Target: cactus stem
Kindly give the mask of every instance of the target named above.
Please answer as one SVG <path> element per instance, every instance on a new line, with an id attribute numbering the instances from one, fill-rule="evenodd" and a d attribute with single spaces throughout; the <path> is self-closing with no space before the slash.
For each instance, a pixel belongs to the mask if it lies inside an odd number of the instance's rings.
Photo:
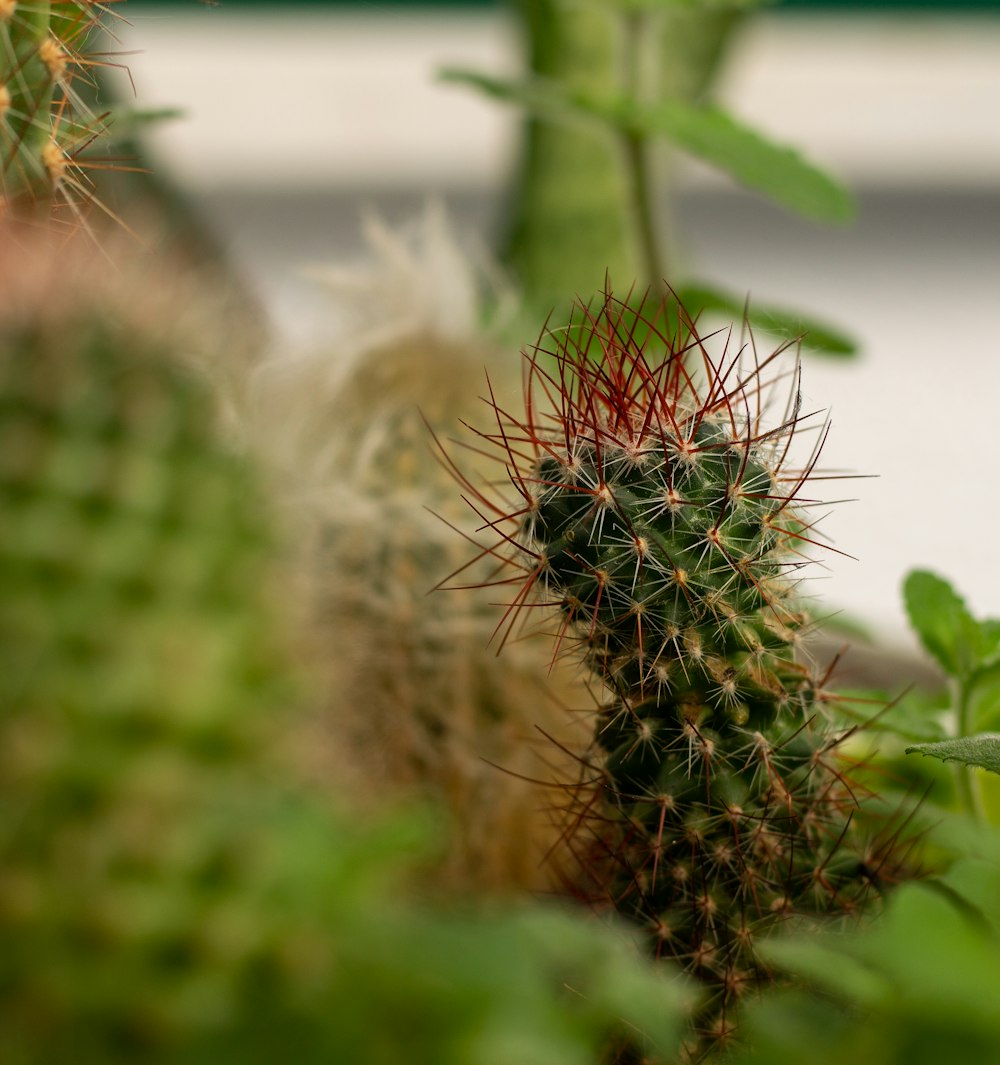
<path id="1" fill-rule="evenodd" d="M 599 304 L 582 306 L 564 329 L 548 331 L 527 354 L 525 413 L 521 418 L 491 403 L 494 424 L 469 446 L 478 455 L 491 448 L 507 476 L 482 488 L 458 474 L 488 537 L 479 554 L 501 562 L 494 585 L 510 591 L 497 631 L 500 647 L 533 624 L 539 604 L 562 611 L 556 653 L 578 654 L 605 692 L 578 790 L 570 793 L 566 837 L 579 895 L 615 909 L 650 931 L 650 945 L 658 957 L 673 958 L 708 985 L 711 999 L 695 1026 L 699 1042 L 715 1045 L 732 1037 L 736 999 L 772 978 L 755 942 L 788 916 L 854 915 L 870 895 L 866 846 L 892 871 L 900 865 L 894 844 L 866 845 L 854 811 L 865 796 L 841 750 L 848 733 L 829 733 L 820 715 L 830 700 L 826 680 L 793 654 L 808 621 L 793 600 L 808 548 L 832 550 L 798 508 L 817 469 L 829 426 L 822 421 L 803 465 L 793 467 L 792 441 L 810 425 L 793 396 L 776 428 L 763 425 L 780 349 L 742 373 L 734 357 L 713 355 L 681 309 L 679 332 L 663 327 L 677 307 L 673 297 L 624 302 L 607 292 Z"/>

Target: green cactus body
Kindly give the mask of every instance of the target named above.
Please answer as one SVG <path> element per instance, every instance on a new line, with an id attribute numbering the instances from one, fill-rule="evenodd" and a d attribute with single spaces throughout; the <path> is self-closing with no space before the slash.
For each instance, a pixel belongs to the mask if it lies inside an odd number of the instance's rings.
<path id="1" fill-rule="evenodd" d="M 274 782 L 272 728 L 295 693 L 280 613 L 274 609 L 272 541 L 250 469 L 217 438 L 215 413 L 203 387 L 156 335 L 170 330 L 147 321 L 148 334 L 126 329 L 118 312 L 101 313 L 97 298 L 66 299 L 66 279 L 56 271 L 40 280 L 34 307 L 7 306 L 0 322 L 0 864 L 0 1058 L 11 1061 L 145 1061 L 186 1032 L 224 1024 L 266 970 L 298 981 L 281 910 L 237 892 L 237 886 L 262 880 L 263 809 L 282 807 Z"/>
<path id="2" fill-rule="evenodd" d="M 80 91 L 88 63 L 87 42 L 110 16 L 107 0 L 0 0 L 0 205 L 18 211 L 34 205 L 65 206 L 71 210 L 70 224 L 77 221 L 82 207 L 90 198 L 90 186 L 80 158 L 105 131 L 104 118 L 91 112 Z"/>
<path id="3" fill-rule="evenodd" d="M 736 358 L 711 358 L 690 324 L 679 339 L 610 295 L 597 308 L 582 308 L 568 328 L 547 333 L 529 359 L 526 415 L 519 419 L 496 407 L 496 426 L 480 434 L 504 462 L 517 497 L 507 500 L 475 487 L 476 510 L 501 539 L 483 546 L 504 564 L 500 586 L 514 587 L 505 622 L 507 636 L 542 602 L 558 606 L 563 618 L 556 637 L 566 652 L 580 653 L 610 696 L 598 714 L 592 749 L 568 819 L 575 888 L 643 925 L 656 955 L 674 959 L 699 976 L 712 991 L 697 1032 L 701 1046 L 728 1039 L 740 995 L 770 978 L 756 945 L 772 926 L 792 915 L 856 914 L 870 886 L 852 818 L 855 802 L 835 737 L 824 725 L 822 680 L 794 654 L 807 617 L 795 605 L 796 575 L 812 536 L 802 516 L 801 490 L 811 475 L 816 451 L 802 470 L 790 469 L 787 453 L 800 421 L 794 410 L 775 428 L 763 422 L 769 377 L 778 377 L 773 355 L 742 376 Z"/>

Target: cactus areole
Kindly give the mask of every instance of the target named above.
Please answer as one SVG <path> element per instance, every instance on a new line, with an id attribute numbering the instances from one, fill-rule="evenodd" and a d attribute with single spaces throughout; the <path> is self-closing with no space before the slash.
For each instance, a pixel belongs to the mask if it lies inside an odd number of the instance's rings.
<path id="1" fill-rule="evenodd" d="M 700 976 L 711 990 L 698 1039 L 724 1042 L 733 1029 L 733 1005 L 746 990 L 770 978 L 756 947 L 760 934 L 789 915 L 854 914 L 870 887 L 852 823 L 855 800 L 836 749 L 842 739 L 824 724 L 822 679 L 794 653 L 807 621 L 795 602 L 799 574 L 814 539 L 807 495 L 827 427 L 814 423 L 811 446 L 793 448 L 793 437 L 810 429 L 798 409 L 797 370 L 778 351 L 759 359 L 751 341 L 735 352 L 732 335 L 703 338 L 682 312 L 605 295 L 599 303 L 578 307 L 568 327 L 548 330 L 526 358 L 525 413 L 513 416 L 490 394 L 493 422 L 474 446 L 494 452 L 506 471 L 490 488 L 474 484 L 452 465 L 483 525 L 482 551 L 499 561 L 496 583 L 507 606 L 496 635 L 500 643 L 529 627 L 550 631 L 558 653 L 580 654 L 607 694 L 566 820 L 575 889 L 642 924 L 654 951 Z"/>

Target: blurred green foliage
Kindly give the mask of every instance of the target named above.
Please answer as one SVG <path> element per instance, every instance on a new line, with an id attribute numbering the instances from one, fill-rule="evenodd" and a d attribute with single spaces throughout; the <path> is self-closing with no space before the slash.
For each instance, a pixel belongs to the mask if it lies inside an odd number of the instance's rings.
<path id="1" fill-rule="evenodd" d="M 904 583 L 904 602 L 912 627 L 929 655 L 937 662 L 948 680 L 952 713 L 950 725 L 943 738 L 934 737 L 908 746 L 905 753 L 916 753 L 958 764 L 956 783 L 961 806 L 969 814 L 980 817 L 984 814 L 983 782 L 975 770 L 984 769 L 1000 775 L 1000 736 L 995 731 L 1000 724 L 1000 620 L 994 618 L 978 619 L 973 616 L 963 599 L 947 580 L 929 571 L 915 570 L 908 574 Z"/>
<path id="2" fill-rule="evenodd" d="M 890 898 L 883 918 L 868 928 L 848 934 L 810 935 L 772 943 L 767 950 L 774 962 L 805 985 L 779 992 L 749 1008 L 746 1020 L 751 1048 L 734 1056 L 733 1065 L 843 1065 L 936 1065 L 948 1061 L 986 1065 L 1000 1061 L 1000 1013 L 997 996 L 1000 977 L 1000 839 L 951 820 L 938 828 L 938 837 L 953 846 L 960 835 L 964 846 L 978 853 L 956 862 L 943 877 L 899 887 Z"/>
<path id="3" fill-rule="evenodd" d="M 921 880 L 892 888 L 880 918 L 859 928 L 830 933 L 811 929 L 774 940 L 764 948 L 768 957 L 787 977 L 790 986 L 749 1006 L 745 1019 L 747 1045 L 733 1056 L 731 1065 L 841 1065 L 936 1065 L 944 1060 L 989 1065 L 1000 1061 L 1000 840 L 996 776 L 972 776 L 972 766 L 1000 767 L 995 751 L 1000 737 L 971 731 L 995 725 L 998 624 L 994 619 L 977 620 L 947 580 L 926 571 L 913 571 L 904 582 L 904 599 L 910 621 L 924 646 L 950 680 L 950 697 L 913 691 L 871 718 L 890 748 L 889 757 L 880 756 L 874 769 L 912 794 L 926 784 L 928 799 L 914 814 L 920 824 L 926 872 Z M 902 759 L 901 748 L 914 738 L 924 740 L 905 749 L 963 763 L 952 777 L 938 761 Z"/>

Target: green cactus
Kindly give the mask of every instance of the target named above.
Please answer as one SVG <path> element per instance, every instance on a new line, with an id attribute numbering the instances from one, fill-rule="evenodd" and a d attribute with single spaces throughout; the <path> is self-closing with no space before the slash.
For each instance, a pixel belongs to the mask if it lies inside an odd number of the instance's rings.
<path id="1" fill-rule="evenodd" d="M 122 309 L 66 296 L 67 279 L 56 270 L 46 274 L 31 260 L 40 279 L 33 303 L 5 306 L 0 332 L 0 734 L 0 1058 L 20 1062 L 140 1060 L 186 1027 L 225 1014 L 258 967 L 299 980 L 287 951 L 283 916 L 251 901 L 222 908 L 243 876 L 259 876 L 265 843 L 256 836 L 257 807 L 281 806 L 270 755 L 271 731 L 294 693 L 280 618 L 272 601 L 272 542 L 250 470 L 219 441 L 205 390 L 156 335 L 170 329 L 150 321 L 147 334 L 124 327 Z"/>
<path id="2" fill-rule="evenodd" d="M 802 423 L 795 401 L 775 427 L 764 422 L 770 380 L 781 378 L 774 353 L 741 376 L 738 357 L 710 355 L 691 322 L 674 331 L 647 306 L 636 311 L 609 295 L 595 307 L 580 307 L 568 327 L 546 333 L 528 360 L 527 410 L 520 418 L 495 405 L 495 424 L 479 436 L 507 468 L 497 483 L 514 488 L 509 498 L 462 479 L 484 527 L 500 537 L 482 546 L 501 570 L 497 584 L 508 591 L 502 640 L 514 634 L 541 602 L 558 606 L 563 616 L 556 637 L 563 651 L 580 654 L 609 695 L 600 711 L 580 785 L 567 811 L 574 887 L 597 903 L 627 915 L 646 929 L 655 955 L 675 959 L 709 985 L 711 998 L 698 1022 L 692 1054 L 730 1038 L 739 998 L 771 978 L 756 943 L 789 916 L 858 914 L 874 883 L 891 875 L 895 858 L 889 841 L 865 840 L 855 824 L 856 795 L 838 750 L 842 737 L 825 725 L 825 678 L 795 656 L 808 619 L 796 603 L 797 577 L 813 535 L 803 491 L 813 475 L 819 444 L 800 469 L 787 457 Z"/>
<path id="3" fill-rule="evenodd" d="M 39 206 L 65 209 L 67 224 L 76 226 L 93 194 L 86 172 L 83 156 L 105 132 L 107 116 L 95 114 L 84 99 L 92 65 L 107 62 L 88 54 L 88 43 L 113 16 L 106 0 L 0 0 L 0 207 L 17 212 Z"/>

